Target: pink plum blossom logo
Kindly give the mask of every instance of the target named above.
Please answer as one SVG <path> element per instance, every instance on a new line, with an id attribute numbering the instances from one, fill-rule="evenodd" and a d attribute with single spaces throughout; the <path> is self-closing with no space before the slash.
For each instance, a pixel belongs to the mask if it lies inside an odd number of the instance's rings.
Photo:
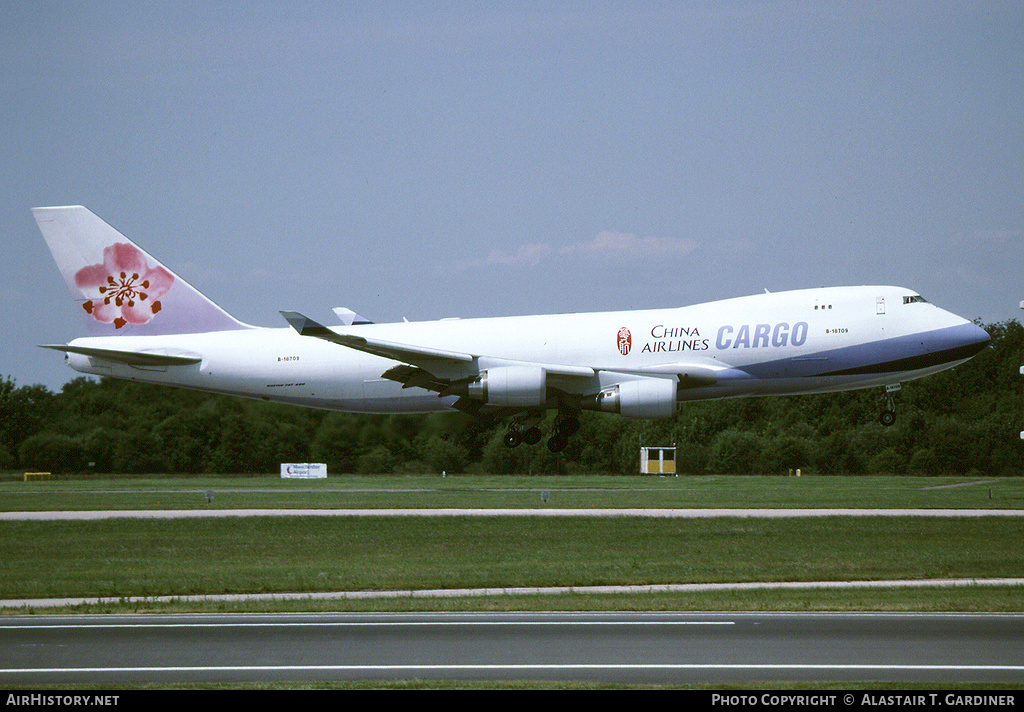
<path id="1" fill-rule="evenodd" d="M 140 325 L 148 323 L 161 309 L 160 298 L 171 288 L 175 277 L 162 267 L 150 267 L 145 255 L 133 245 L 126 243 L 117 243 L 105 248 L 103 252 L 103 263 L 83 267 L 74 276 L 76 286 L 88 296 L 98 295 L 84 302 L 83 307 L 93 318 L 102 323 L 113 323 L 115 329 L 120 329 L 127 324 Z"/>

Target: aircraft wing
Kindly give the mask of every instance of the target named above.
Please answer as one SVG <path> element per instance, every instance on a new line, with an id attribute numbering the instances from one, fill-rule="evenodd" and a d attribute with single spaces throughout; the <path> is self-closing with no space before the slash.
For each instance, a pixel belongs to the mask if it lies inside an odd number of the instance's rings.
<path id="1" fill-rule="evenodd" d="M 593 367 L 517 361 L 493 355 L 478 354 L 393 342 L 360 335 L 339 333 L 295 312 L 280 312 L 299 335 L 320 339 L 397 362 L 382 373 L 382 378 L 401 383 L 404 388 L 421 388 L 436 392 L 440 397 L 458 396 L 452 407 L 481 416 L 523 411 L 522 395 L 541 401 L 529 389 L 543 384 L 548 376 L 593 379 L 599 371 Z M 611 402 L 607 408 L 629 417 L 663 417 L 676 407 L 677 390 L 714 385 L 719 379 L 719 370 L 702 364 L 667 363 L 636 370 L 605 373 L 621 375 L 623 381 L 615 383 L 608 380 L 600 386 L 596 381 L 580 386 L 593 389 L 591 396 L 600 400 L 606 396 Z M 472 395 L 482 381 L 485 385 L 492 372 L 517 371 L 519 390 L 500 391 L 497 397 Z M 581 394 L 581 390 L 569 387 L 567 392 Z"/>
<path id="2" fill-rule="evenodd" d="M 300 335 L 318 338 L 350 348 L 406 364 L 389 369 L 381 376 L 402 383 L 406 387 L 421 387 L 443 393 L 449 389 L 453 381 L 436 374 L 448 371 L 466 371 L 465 366 L 477 363 L 483 355 L 394 342 L 350 334 L 340 334 L 299 313 L 282 311 L 284 318 Z M 594 368 L 554 364 L 540 364 L 515 362 L 519 365 L 541 366 L 550 374 L 565 376 L 592 377 L 596 374 Z"/>
<path id="3" fill-rule="evenodd" d="M 301 335 L 318 338 L 361 351 L 393 360 L 411 363 L 417 363 L 424 360 L 444 360 L 460 362 L 472 362 L 476 356 L 465 353 L 396 343 L 383 340 L 377 340 L 349 334 L 340 334 L 296 312 L 282 312 L 281 313 L 292 327 Z"/>

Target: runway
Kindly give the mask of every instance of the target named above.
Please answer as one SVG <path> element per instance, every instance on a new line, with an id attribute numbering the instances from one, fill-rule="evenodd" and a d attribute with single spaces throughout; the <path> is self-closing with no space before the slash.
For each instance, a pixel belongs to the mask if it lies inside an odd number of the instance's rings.
<path id="1" fill-rule="evenodd" d="M 928 683 L 939 689 L 952 682 L 1023 683 L 1024 674 L 1024 614 L 934 614 L 672 613 L 598 614 L 581 613 L 429 614 L 352 614 L 0 617 L 0 648 L 4 649 L 0 685 L 89 684 L 359 680 L 570 680 L 625 684 L 724 684 L 736 682 L 829 680 L 855 682 L 879 680 Z"/>
<path id="2" fill-rule="evenodd" d="M 941 688 L 955 682 L 1024 684 L 1024 614 L 735 613 L 545 614 L 335 614 L 0 616 L 0 683 L 5 685 L 335 681 L 356 680 L 569 680 L 624 684 L 725 684 L 763 681 L 918 682 Z M 983 516 L 1014 517 L 1024 515 L 1022 510 L 519 510 L 198 510 L 0 513 L 0 519 L 87 519 L 129 517 L 165 518 L 259 516 L 637 516 L 662 517 Z M 681 586 L 811 587 L 1024 585 L 1023 579 L 717 584 L 686 584 Z M 472 590 L 371 592 L 375 596 L 496 595 L 563 592 L 559 590 Z M 64 605 L 69 602 L 3 601 L 2 606 Z M 366 597 L 367 591 L 316 594 L 320 597 Z M 266 595 L 275 598 L 312 598 L 310 593 Z M 675 586 L 643 587 L 652 593 Z"/>

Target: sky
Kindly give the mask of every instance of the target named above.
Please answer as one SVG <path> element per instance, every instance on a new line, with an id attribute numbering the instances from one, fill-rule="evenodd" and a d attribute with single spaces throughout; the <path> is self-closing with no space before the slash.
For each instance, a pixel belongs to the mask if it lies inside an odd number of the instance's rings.
<path id="1" fill-rule="evenodd" d="M 906 286 L 958 315 L 991 323 L 1024 317 L 1024 3 L 995 0 L 612 2 L 200 2 L 0 1 L 0 226 L 6 247 L 0 273 L 0 377 L 57 390 L 75 376 L 58 353 L 35 347 L 85 336 L 84 326 L 29 212 L 35 206 L 84 204 L 233 315 L 256 326 L 286 326 L 278 311 L 294 310 L 331 325 L 338 305 L 378 322 L 671 307 L 770 291 L 839 285 L 878 284 Z"/>

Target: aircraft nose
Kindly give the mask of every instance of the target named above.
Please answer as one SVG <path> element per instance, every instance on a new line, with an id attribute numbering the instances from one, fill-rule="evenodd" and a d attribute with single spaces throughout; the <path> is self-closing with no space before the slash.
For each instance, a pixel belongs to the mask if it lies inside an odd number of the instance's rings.
<path id="1" fill-rule="evenodd" d="M 943 330 L 944 334 L 944 344 L 942 348 L 947 351 L 958 360 L 971 358 L 990 345 L 991 339 L 988 333 L 976 324 L 947 311 L 950 326 Z"/>
<path id="2" fill-rule="evenodd" d="M 937 353 L 941 352 L 947 362 L 956 361 L 963 361 L 973 357 L 990 345 L 991 339 L 988 333 L 976 324 L 950 312 L 944 312 L 943 325 L 937 331 L 931 332 L 929 351 Z"/>
<path id="3" fill-rule="evenodd" d="M 980 352 L 990 345 L 991 338 L 985 330 L 973 323 L 967 322 L 962 329 L 961 336 L 964 350 L 972 356 Z"/>

